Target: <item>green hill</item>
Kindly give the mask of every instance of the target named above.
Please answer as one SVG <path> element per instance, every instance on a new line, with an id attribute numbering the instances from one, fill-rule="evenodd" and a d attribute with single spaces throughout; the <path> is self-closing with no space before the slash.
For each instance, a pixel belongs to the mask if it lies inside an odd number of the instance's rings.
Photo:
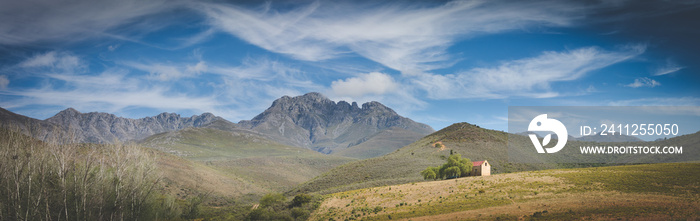
<path id="1" fill-rule="evenodd" d="M 150 137 L 141 142 L 141 145 L 160 150 L 193 162 L 189 163 L 183 161 L 183 164 L 193 168 L 199 168 L 199 171 L 218 176 L 210 176 L 216 180 L 224 178 L 234 180 L 242 186 L 251 185 L 256 186 L 249 191 L 236 191 L 242 194 L 252 194 L 276 191 L 286 191 L 299 184 L 335 167 L 354 160 L 355 159 L 345 157 L 325 155 L 308 149 L 283 145 L 269 140 L 261 134 L 243 129 L 228 131 L 209 128 L 190 128 L 182 130 L 158 134 Z M 192 174 L 181 172 L 173 171 L 171 181 L 176 182 L 180 179 L 184 180 L 191 179 Z M 202 174 L 202 179 L 207 179 Z"/>
<path id="2" fill-rule="evenodd" d="M 473 161 L 487 160 L 492 164 L 491 174 L 547 169 L 599 166 L 606 164 L 599 164 L 553 163 L 557 162 L 586 162 L 578 159 L 582 154 L 558 155 L 543 155 L 531 150 L 532 144 L 528 137 L 509 134 L 505 132 L 486 129 L 467 123 L 457 123 L 427 136 L 413 143 L 384 156 L 352 162 L 333 169 L 295 188 L 290 194 L 312 192 L 325 194 L 356 189 L 423 181 L 420 171 L 429 166 L 437 166 L 442 165 L 451 153 L 457 153 Z M 646 157 L 654 157 L 660 162 L 676 162 L 691 161 L 697 156 L 698 148 L 690 148 L 700 145 L 700 133 L 681 136 L 662 141 L 652 142 L 626 143 L 640 145 L 674 145 L 687 146 L 683 155 L 671 155 L 665 156 L 651 155 Z M 645 159 L 638 156 L 611 155 L 599 155 L 594 157 L 597 162 L 644 163 Z M 601 143 L 578 141 L 569 141 L 566 146 L 572 146 L 561 151 L 574 153 L 579 145 L 606 145 Z M 523 147 L 518 149 L 508 150 L 508 142 Z M 518 157 L 516 162 L 509 157 Z"/>
<path id="3" fill-rule="evenodd" d="M 472 161 L 487 160 L 492 163 L 492 173 L 498 173 L 551 168 L 555 165 L 543 164 L 513 164 L 508 161 L 508 154 L 506 144 L 508 134 L 504 132 L 485 129 L 466 123 L 458 123 L 445 128 L 384 156 L 352 162 L 333 169 L 295 188 L 291 193 L 306 192 L 329 193 L 363 188 L 414 182 L 423 180 L 419 172 L 429 166 L 437 166 L 443 164 L 446 158 L 452 153 L 458 153 Z"/>
<path id="4" fill-rule="evenodd" d="M 422 134 L 396 127 L 394 127 L 380 132 L 370 137 L 361 143 L 333 153 L 335 155 L 351 157 L 360 159 L 364 159 L 381 156 L 390 153 L 415 141 L 417 137 L 422 137 Z"/>
<path id="5" fill-rule="evenodd" d="M 699 219 L 700 197 L 700 163 L 666 163 L 623 166 L 549 170 L 511 173 L 482 177 L 472 177 L 369 188 L 336 193 L 327 195 L 318 210 L 314 212 L 309 220 L 389 220 L 393 219 L 428 220 L 621 220 L 694 220 Z"/>

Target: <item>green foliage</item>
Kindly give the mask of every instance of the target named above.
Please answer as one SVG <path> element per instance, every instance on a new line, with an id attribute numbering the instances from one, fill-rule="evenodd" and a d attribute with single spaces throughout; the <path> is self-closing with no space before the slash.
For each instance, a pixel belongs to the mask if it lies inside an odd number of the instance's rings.
<path id="1" fill-rule="evenodd" d="M 307 220 L 312 212 L 320 205 L 320 198 L 307 194 L 299 194 L 290 201 L 286 201 L 286 199 L 283 195 L 275 193 L 268 193 L 260 199 L 260 205 L 258 208 L 251 210 L 245 218 L 245 220 Z"/>
<path id="2" fill-rule="evenodd" d="M 276 193 L 268 193 L 261 198 L 260 202 L 260 206 L 263 207 L 271 207 L 276 206 L 282 204 L 285 200 L 286 199 L 282 194 Z"/>
<path id="3" fill-rule="evenodd" d="M 462 158 L 460 154 L 453 154 L 448 157 L 446 163 L 439 167 L 429 167 L 422 171 L 421 174 L 425 180 L 432 179 L 437 179 L 454 178 L 468 176 L 472 169 L 472 164 L 470 160 L 466 158 Z"/>
<path id="4" fill-rule="evenodd" d="M 433 180 L 437 179 L 437 174 L 438 168 L 436 167 L 429 167 L 422 171 L 421 170 L 421 175 L 423 176 L 425 180 Z"/>
<path id="5" fill-rule="evenodd" d="M 298 207 L 303 205 L 304 204 L 311 202 L 312 198 L 312 196 L 308 194 L 304 193 L 303 193 L 296 195 L 292 201 L 292 207 Z"/>
<path id="6" fill-rule="evenodd" d="M 194 219 L 199 217 L 200 215 L 201 205 L 206 198 L 208 196 L 205 194 L 201 194 L 198 196 L 193 197 L 189 199 L 188 198 L 188 203 L 186 206 L 186 210 L 184 210 L 188 213 L 183 214 L 183 217 L 189 219 Z"/>
<path id="7" fill-rule="evenodd" d="M 301 220 L 305 220 L 309 218 L 310 212 L 307 210 L 303 208 L 297 207 L 295 207 L 291 209 L 291 215 L 294 219 Z"/>
<path id="8" fill-rule="evenodd" d="M 460 176 L 461 172 L 460 168 L 456 166 L 453 166 L 446 168 L 444 171 L 445 176 L 448 178 L 455 178 Z"/>

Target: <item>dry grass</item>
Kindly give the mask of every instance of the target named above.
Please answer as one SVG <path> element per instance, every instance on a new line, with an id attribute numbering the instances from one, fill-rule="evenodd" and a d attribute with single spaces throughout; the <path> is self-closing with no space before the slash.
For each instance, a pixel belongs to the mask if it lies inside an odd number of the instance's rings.
<path id="1" fill-rule="evenodd" d="M 320 207 L 312 216 L 311 220 L 380 220 L 399 219 L 422 220 L 491 219 L 579 219 L 583 218 L 598 219 L 607 219 L 628 218 L 635 219 L 656 218 L 661 219 L 698 218 L 700 205 L 700 178 L 697 173 L 700 169 L 700 164 L 662 164 L 612 167 L 539 171 L 495 175 L 484 177 L 470 177 L 451 180 L 435 181 L 363 189 L 330 194 Z M 372 208 L 383 207 L 381 212 L 365 212 L 367 208 Z M 649 187 L 645 189 L 637 186 L 639 182 L 646 183 Z"/>

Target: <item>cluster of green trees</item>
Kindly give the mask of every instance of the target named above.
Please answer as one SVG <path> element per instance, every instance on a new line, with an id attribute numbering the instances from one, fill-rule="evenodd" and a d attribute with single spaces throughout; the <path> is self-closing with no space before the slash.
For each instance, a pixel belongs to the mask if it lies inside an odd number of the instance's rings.
<path id="1" fill-rule="evenodd" d="M 155 192 L 159 184 L 160 177 L 156 172 L 155 159 L 147 151 L 132 145 L 117 144 L 113 145 L 75 144 L 60 142 L 42 142 L 12 130 L 0 129 L 0 220 L 154 220 L 159 214 L 162 219 L 174 205 L 173 200 L 159 200 Z"/>
<path id="2" fill-rule="evenodd" d="M 472 168 L 472 162 L 466 158 L 462 158 L 460 154 L 451 154 L 448 158 L 446 163 L 439 167 L 429 167 L 422 171 L 421 174 L 424 178 L 426 180 L 448 179 L 462 177 L 470 175 Z"/>
<path id="3" fill-rule="evenodd" d="M 296 195 L 290 202 L 287 202 L 287 198 L 281 194 L 275 193 L 269 193 L 262 197 L 260 200 L 257 208 L 251 210 L 245 220 L 287 220 L 291 221 L 296 220 L 307 220 L 312 212 L 320 206 L 320 198 L 304 193 Z"/>

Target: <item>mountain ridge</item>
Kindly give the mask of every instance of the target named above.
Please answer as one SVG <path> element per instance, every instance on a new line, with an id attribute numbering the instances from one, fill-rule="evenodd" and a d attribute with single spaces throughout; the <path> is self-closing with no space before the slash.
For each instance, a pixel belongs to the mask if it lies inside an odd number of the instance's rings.
<path id="1" fill-rule="evenodd" d="M 278 142 L 289 145 L 309 148 L 327 154 L 332 153 L 363 143 L 363 139 L 368 138 L 378 133 L 393 127 L 397 127 L 423 135 L 426 135 L 434 131 L 430 126 L 417 122 L 399 115 L 393 110 L 376 101 L 368 102 L 359 106 L 356 102 L 350 103 L 344 101 L 334 102 L 316 91 L 295 97 L 284 96 L 274 101 L 269 108 L 249 121 L 239 121 L 239 126 L 265 133 L 275 138 Z M 415 137 L 413 142 L 421 137 Z M 392 149 L 399 149 L 399 145 Z"/>
<path id="2" fill-rule="evenodd" d="M 183 129 L 190 127 L 204 127 L 218 122 L 224 125 L 235 125 L 235 124 L 210 113 L 205 113 L 188 117 L 182 117 L 178 114 L 165 112 L 155 116 L 136 119 L 121 117 L 109 113 L 97 112 L 82 113 L 74 108 L 68 108 L 45 120 L 40 120 L 14 113 L 5 109 L 0 109 L 0 126 L 8 128 L 16 127 L 24 133 L 42 140 L 53 138 L 63 138 L 62 142 L 112 143 L 117 142 L 126 142 L 140 140 L 155 134 Z"/>
<path id="3" fill-rule="evenodd" d="M 159 133 L 176 131 L 192 127 L 196 128 L 207 127 L 230 131 L 238 129 L 246 129 L 264 134 L 270 139 L 281 144 L 306 148 L 322 153 L 344 155 L 360 158 L 368 158 L 383 155 L 409 144 L 434 131 L 431 127 L 399 115 L 392 109 L 376 101 L 368 102 L 360 105 L 356 102 L 349 103 L 345 101 L 334 102 L 316 91 L 294 97 L 284 96 L 274 101 L 270 107 L 250 120 L 242 120 L 237 124 L 209 113 L 184 117 L 178 114 L 165 112 L 157 115 L 136 119 L 120 117 L 111 113 L 95 112 L 83 113 L 73 108 L 68 108 L 45 120 L 40 120 L 20 115 L 4 109 L 0 110 L 0 126 L 11 127 L 19 127 L 24 133 L 43 140 L 53 137 L 63 139 L 61 142 L 107 143 L 138 141 Z"/>

